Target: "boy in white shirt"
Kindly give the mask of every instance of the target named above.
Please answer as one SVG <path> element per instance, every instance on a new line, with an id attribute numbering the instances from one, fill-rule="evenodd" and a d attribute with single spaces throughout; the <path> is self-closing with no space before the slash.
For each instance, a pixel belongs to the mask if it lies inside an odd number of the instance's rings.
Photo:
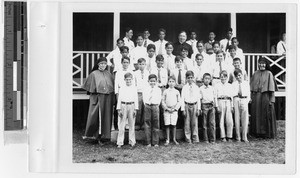
<path id="1" fill-rule="evenodd" d="M 215 42 L 215 37 L 216 37 L 215 33 L 211 31 L 209 34 L 208 39 L 209 37 L 208 43 L 207 41 L 204 45 L 204 47 L 205 51 L 209 54 L 210 53 L 212 53 L 207 50 L 213 47 L 213 43 Z"/>
<path id="2" fill-rule="evenodd" d="M 120 88 L 119 95 L 119 97 L 117 105 L 118 115 L 119 115 L 118 126 L 119 129 L 117 141 L 118 148 L 122 148 L 121 147 L 124 143 L 124 136 L 125 130 L 126 120 L 128 120 L 129 126 L 129 143 L 132 147 L 136 144 L 135 135 L 135 128 L 134 130 L 136 112 L 138 109 L 138 98 L 137 91 L 136 87 L 132 84 L 133 77 L 132 73 L 126 73 L 124 76 L 124 80 L 126 84 Z"/>
<path id="3" fill-rule="evenodd" d="M 233 62 L 234 69 L 229 75 L 229 81 L 227 82 L 232 83 L 236 81 L 236 79 L 234 75 L 234 71 L 236 69 L 240 69 L 242 72 L 243 76 L 243 80 L 248 81 L 249 81 L 249 78 L 246 71 L 241 67 L 242 63 L 241 64 L 241 59 L 239 58 L 235 58 L 234 57 Z"/>
<path id="4" fill-rule="evenodd" d="M 205 73 L 209 73 L 211 74 L 212 72 L 209 67 L 203 65 L 203 56 L 201 54 L 197 54 L 195 57 L 196 65 L 194 70 L 195 78 L 196 83 L 199 87 L 203 85 L 203 76 Z"/>
<path id="5" fill-rule="evenodd" d="M 143 33 L 144 37 L 143 45 L 145 48 L 150 44 L 154 44 L 154 42 L 153 41 L 149 39 L 150 35 L 150 33 L 148 29 L 145 29 Z"/>
<path id="6" fill-rule="evenodd" d="M 177 145 L 179 144 L 176 140 L 176 126 L 178 117 L 178 113 L 177 111 L 179 110 L 181 103 L 181 99 L 179 91 L 174 88 L 175 84 L 175 78 L 174 76 L 170 76 L 168 79 L 168 86 L 170 87 L 163 92 L 162 100 L 162 104 L 164 111 L 164 122 L 166 129 L 166 140 L 165 144 L 166 146 L 169 144 L 170 140 L 170 126 L 172 130 L 172 137 L 175 144 Z"/>
<path id="7" fill-rule="evenodd" d="M 232 115 L 233 109 L 232 92 L 232 88 L 231 84 L 227 82 L 228 76 L 227 72 L 222 70 L 220 74 L 221 82 L 217 84 L 215 88 L 218 101 L 218 106 L 217 110 L 219 114 L 219 115 L 220 137 L 222 142 L 230 141 L 231 142 L 232 141 L 233 123 Z M 226 130 L 225 128 L 226 125 Z"/>
<path id="8" fill-rule="evenodd" d="M 139 66 L 138 68 L 138 59 L 142 58 L 146 58 L 147 56 L 147 51 L 145 47 L 143 45 L 144 38 L 143 40 L 143 34 L 138 34 L 136 40 L 137 45 L 136 47 L 132 49 L 131 54 L 131 62 L 133 63 L 135 70 L 138 70 Z"/>
<path id="9" fill-rule="evenodd" d="M 112 66 L 114 69 L 115 72 L 117 70 L 115 70 L 116 68 L 116 64 L 120 66 L 121 62 L 122 55 L 121 54 L 120 48 L 123 46 L 124 46 L 124 40 L 120 38 L 117 41 L 117 46 L 114 50 L 109 53 L 107 57 L 106 57 L 108 61 L 108 65 Z"/>
<path id="10" fill-rule="evenodd" d="M 146 86 L 148 86 L 148 81 L 149 71 L 145 69 L 146 67 L 146 61 L 144 58 L 140 58 L 139 60 L 138 58 L 138 64 L 139 70 L 135 71 L 134 74 L 136 80 L 135 84 L 136 83 L 138 95 L 138 104 L 139 110 L 137 111 L 136 120 L 136 129 L 143 129 L 144 127 L 144 112 L 143 95 L 143 91 Z"/>
<path id="11" fill-rule="evenodd" d="M 225 61 L 224 59 L 225 55 L 225 53 L 223 51 L 219 50 L 216 54 L 217 63 L 216 61 L 212 67 L 213 78 L 212 83 L 213 88 L 217 83 L 221 82 L 220 79 L 220 72 L 224 70 L 228 72 L 230 72 L 231 71 L 233 67 L 229 66 Z"/>
<path id="12" fill-rule="evenodd" d="M 197 44 L 197 51 L 194 51 L 194 52 L 191 58 L 193 60 L 197 59 L 195 58 L 197 54 L 201 54 L 203 57 L 203 65 L 210 68 L 211 67 L 211 63 L 212 63 L 210 59 L 209 58 L 208 54 L 205 52 L 204 47 L 203 41 L 198 41 Z"/>
<path id="13" fill-rule="evenodd" d="M 162 93 L 163 91 L 166 87 L 167 83 L 168 75 L 167 69 L 163 68 L 164 61 L 164 57 L 161 55 L 157 55 L 156 58 L 156 66 L 152 67 L 150 73 L 151 74 L 155 74 L 157 76 L 158 82 L 158 87 L 162 89 Z"/>
<path id="14" fill-rule="evenodd" d="M 186 83 L 185 80 L 186 82 L 185 75 L 186 71 L 183 67 L 183 62 L 181 57 L 180 56 L 176 56 L 178 57 L 175 57 L 175 61 L 176 67 L 174 70 L 172 70 L 170 75 L 174 75 L 176 80 L 175 88 L 181 93 L 182 88 L 185 84 Z"/>
<path id="15" fill-rule="evenodd" d="M 188 49 L 186 47 L 182 47 L 181 50 L 181 56 L 183 60 L 184 66 L 185 69 L 188 70 L 193 70 L 195 65 L 194 62 L 195 64 L 194 60 L 193 60 L 189 58 L 188 57 Z"/>
<path id="16" fill-rule="evenodd" d="M 168 41 L 165 40 L 166 32 L 166 30 L 162 28 L 160 28 L 158 32 L 159 32 L 158 34 L 159 40 L 155 41 L 154 43 L 156 47 L 157 51 L 156 49 L 156 55 L 161 54 L 161 55 L 165 55 L 166 53 L 166 51 L 165 46 Z"/>
<path id="17" fill-rule="evenodd" d="M 147 47 L 147 52 L 148 54 L 146 58 L 144 59 L 146 59 L 147 69 L 149 71 L 151 71 L 151 68 L 156 66 L 156 56 L 155 54 L 156 48 L 154 44 L 149 44 Z"/>
<path id="18" fill-rule="evenodd" d="M 240 58 L 244 64 L 245 60 L 244 54 L 242 49 L 238 47 L 239 43 L 237 37 L 233 37 L 231 41 L 232 41 L 232 44 L 235 48 L 236 52 L 236 56 Z"/>
<path id="19" fill-rule="evenodd" d="M 233 29 L 231 28 L 230 27 L 227 31 L 226 38 L 222 39 L 220 42 L 220 47 L 223 52 L 226 52 L 229 46 L 230 45 L 232 44 L 231 41 L 233 34 Z"/>
<path id="20" fill-rule="evenodd" d="M 153 146 L 158 147 L 159 141 L 159 106 L 161 102 L 161 96 L 162 98 L 161 89 L 157 87 L 157 76 L 154 74 L 150 74 L 148 78 L 149 86 L 147 86 L 143 92 L 144 112 L 144 122 L 146 141 L 147 147 L 151 147 L 151 143 Z"/>
<path id="21" fill-rule="evenodd" d="M 132 28 L 128 27 L 125 29 L 125 37 L 123 38 L 124 42 L 124 45 L 128 47 L 129 48 L 129 52 L 135 47 L 134 42 L 131 40 L 133 35 L 133 31 Z"/>
<path id="22" fill-rule="evenodd" d="M 197 38 L 196 40 L 197 36 L 196 31 L 194 30 L 192 30 L 190 35 L 190 39 L 185 43 L 187 43 L 192 46 L 192 48 L 194 52 L 197 51 Z"/>
<path id="23" fill-rule="evenodd" d="M 250 89 L 249 82 L 244 80 L 243 79 L 243 74 L 241 70 L 239 69 L 235 69 L 234 74 L 237 80 L 237 81 L 233 82 L 232 86 L 233 90 L 233 96 L 234 114 L 236 138 L 237 142 L 239 142 L 242 138 L 242 141 L 247 142 L 249 142 L 247 138 L 248 126 L 249 121 L 248 108 L 248 104 L 250 100 Z M 241 124 L 241 132 L 240 129 L 240 122 Z"/>
<path id="24" fill-rule="evenodd" d="M 169 43 L 166 43 L 165 47 L 166 53 L 167 54 L 163 55 L 164 59 L 164 69 L 165 67 L 168 71 L 168 73 L 169 75 L 171 71 L 175 69 L 175 57 L 172 53 L 174 48 L 173 49 L 173 44 L 171 42 L 167 42 Z"/>
<path id="25" fill-rule="evenodd" d="M 185 139 L 190 145 L 193 141 L 193 143 L 197 143 L 199 142 L 198 129 L 198 117 L 201 111 L 200 95 L 200 91 L 198 86 L 194 83 L 194 75 L 193 71 L 187 71 L 186 73 L 186 77 L 187 83 L 182 89 L 181 97 L 182 103 L 181 109 L 183 112 L 183 116 L 185 117 L 184 124 L 184 131 Z"/>

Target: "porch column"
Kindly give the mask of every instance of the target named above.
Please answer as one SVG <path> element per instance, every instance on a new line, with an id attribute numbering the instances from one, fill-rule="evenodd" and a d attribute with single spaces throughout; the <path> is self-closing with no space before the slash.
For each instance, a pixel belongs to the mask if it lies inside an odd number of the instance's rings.
<path id="1" fill-rule="evenodd" d="M 117 39 L 120 38 L 120 12 L 114 12 L 114 16 L 113 31 L 113 49 L 115 48 Z"/>
<path id="2" fill-rule="evenodd" d="M 236 22 L 236 13 L 234 12 L 235 13 L 230 13 L 230 23 L 232 30 L 233 28 L 233 34 L 234 32 L 233 36 L 237 37 L 237 31 L 236 27 L 237 29 Z"/>

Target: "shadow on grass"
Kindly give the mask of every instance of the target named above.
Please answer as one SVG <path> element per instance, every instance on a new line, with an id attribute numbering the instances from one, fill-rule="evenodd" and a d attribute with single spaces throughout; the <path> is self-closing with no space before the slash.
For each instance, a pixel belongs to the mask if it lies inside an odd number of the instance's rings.
<path id="1" fill-rule="evenodd" d="M 187 163 L 210 164 L 235 163 L 240 164 L 251 164 L 255 163 L 260 164 L 285 164 L 285 121 L 277 121 L 278 131 L 277 139 L 263 139 L 250 137 L 249 139 L 250 143 L 239 142 L 225 142 L 225 143 L 218 141 L 214 144 L 206 143 L 201 142 L 197 144 L 188 144 L 182 141 L 179 141 L 179 145 L 170 144 L 169 146 L 160 145 L 159 147 L 147 147 L 141 142 L 137 142 L 136 146 L 132 148 L 128 145 L 125 145 L 121 148 L 117 148 L 115 143 L 109 142 L 98 144 L 85 143 L 81 137 L 85 131 L 74 130 L 73 135 L 73 162 L 76 163 L 173 163 L 178 164 Z"/>

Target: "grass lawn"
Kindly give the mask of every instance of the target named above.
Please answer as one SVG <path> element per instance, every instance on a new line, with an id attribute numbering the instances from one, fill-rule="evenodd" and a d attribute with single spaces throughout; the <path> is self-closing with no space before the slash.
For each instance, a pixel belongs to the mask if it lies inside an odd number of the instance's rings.
<path id="1" fill-rule="evenodd" d="M 263 164 L 285 164 L 285 121 L 277 121 L 278 131 L 277 139 L 267 139 L 249 138 L 250 143 L 239 142 L 227 142 L 223 143 L 218 140 L 215 144 L 205 143 L 201 142 L 198 144 L 188 144 L 180 140 L 180 145 L 175 145 L 171 142 L 170 146 L 164 146 L 162 140 L 160 146 L 147 148 L 142 142 L 138 142 L 136 146 L 132 148 L 128 145 L 124 145 L 121 149 L 117 148 L 115 143 L 108 142 L 101 145 L 94 145 L 84 142 L 81 137 L 84 132 L 76 130 L 73 133 L 73 162 L 77 163 L 152 163 L 200 163 L 210 164 L 235 163 L 250 164 L 254 163 Z"/>

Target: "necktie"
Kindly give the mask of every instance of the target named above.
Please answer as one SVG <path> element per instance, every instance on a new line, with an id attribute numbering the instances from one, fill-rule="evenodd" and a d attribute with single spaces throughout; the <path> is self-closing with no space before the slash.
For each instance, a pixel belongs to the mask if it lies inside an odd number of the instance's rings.
<path id="1" fill-rule="evenodd" d="M 242 94 L 241 83 L 239 83 L 239 89 L 238 94 L 241 98 Z"/>
<path id="2" fill-rule="evenodd" d="M 158 83 L 161 83 L 161 74 L 160 76 L 161 69 L 158 69 Z"/>
<path id="3" fill-rule="evenodd" d="M 230 41 L 229 39 L 226 45 L 225 51 L 227 51 L 229 47 L 229 41 Z"/>
<path id="4" fill-rule="evenodd" d="M 222 71 L 222 66 L 221 62 L 219 62 L 220 72 Z"/>
<path id="5" fill-rule="evenodd" d="M 141 74 L 142 80 L 144 77 L 144 73 L 142 71 Z"/>
<path id="6" fill-rule="evenodd" d="M 145 40 L 144 47 L 147 47 L 147 40 Z"/>
<path id="7" fill-rule="evenodd" d="M 159 49 L 158 54 L 162 54 L 162 48 L 163 44 L 162 46 L 163 41 L 161 41 Z"/>
<path id="8" fill-rule="evenodd" d="M 181 69 L 179 69 L 178 78 L 178 84 L 181 84 Z"/>

